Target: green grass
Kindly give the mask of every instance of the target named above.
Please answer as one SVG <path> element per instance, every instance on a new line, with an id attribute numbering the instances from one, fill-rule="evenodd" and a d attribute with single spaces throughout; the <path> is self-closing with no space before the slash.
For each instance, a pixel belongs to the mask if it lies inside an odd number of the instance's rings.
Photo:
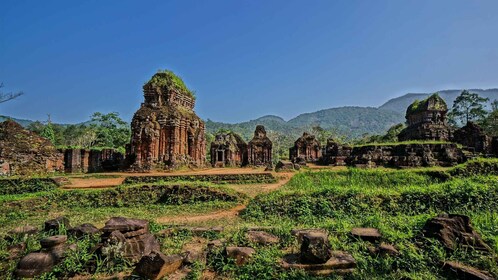
<path id="1" fill-rule="evenodd" d="M 498 265 L 494 256 L 498 251 L 498 177 L 494 176 L 453 177 L 442 180 L 422 170 L 391 170 L 387 169 L 367 170 L 350 169 L 345 171 L 304 172 L 297 175 L 283 188 L 271 194 L 259 196 L 252 200 L 243 215 L 246 222 L 269 226 L 280 225 L 287 229 L 294 228 L 323 228 L 328 230 L 333 249 L 350 252 L 358 263 L 358 267 L 353 274 L 344 279 L 446 279 L 438 263 L 443 260 L 457 260 L 498 275 Z M 462 249 L 451 252 L 444 250 L 441 244 L 435 241 L 422 238 L 421 229 L 428 219 L 444 211 L 469 215 L 476 229 L 495 252 L 489 254 Z M 384 241 L 395 245 L 402 254 L 398 257 L 383 257 L 370 255 L 367 248 L 370 243 L 353 240 L 348 234 L 353 227 L 374 227 L 379 229 L 383 236 Z M 274 272 L 288 279 L 298 279 L 304 275 L 293 276 L 279 271 L 278 266 L 273 265 Z M 245 278 L 235 273 L 234 278 Z M 298 251 L 295 243 L 292 250 Z"/>
<path id="2" fill-rule="evenodd" d="M 494 276 L 498 276 L 498 178 L 495 168 L 498 164 L 498 160 L 478 159 L 454 168 L 432 168 L 407 170 L 385 169 L 364 170 L 354 168 L 336 171 L 305 171 L 297 174 L 282 188 L 271 193 L 259 195 L 250 202 L 241 217 L 228 220 L 214 220 L 200 225 L 206 226 L 221 225 L 226 227 L 225 231 L 219 234 L 206 234 L 203 238 L 210 240 L 221 238 L 227 239 L 227 245 L 250 246 L 257 250 L 249 265 L 237 267 L 232 260 L 225 258 L 221 250 L 212 253 L 205 264 L 195 263 L 186 279 L 198 279 L 205 268 L 216 272 L 218 276 L 230 279 L 446 279 L 440 265 L 442 260 L 455 260 L 489 272 Z M 161 203 L 155 190 L 144 190 L 142 185 L 133 185 L 110 190 L 72 191 L 55 190 L 46 192 L 0 196 L 0 222 L 3 226 L 0 233 L 17 226 L 27 224 L 40 226 L 44 220 L 61 215 L 69 217 L 72 225 L 90 222 L 100 226 L 111 216 L 122 216 L 152 220 L 162 216 L 194 215 L 222 209 L 229 209 L 242 202 L 247 202 L 248 198 L 223 186 L 202 182 L 162 182 L 155 184 L 166 189 L 179 185 L 184 186 L 188 193 L 198 187 L 192 199 L 187 199 L 184 192 L 169 193 L 165 203 Z M 356 259 L 358 267 L 352 274 L 345 276 L 331 276 L 327 278 L 312 277 L 301 271 L 287 271 L 280 268 L 279 261 L 285 253 L 298 252 L 299 246 L 290 231 L 297 228 L 326 228 L 333 249 L 347 251 Z M 422 237 L 421 230 L 426 221 L 442 212 L 464 214 L 470 216 L 475 229 L 492 249 L 491 253 L 478 252 L 462 248 L 449 252 L 435 240 Z M 379 229 L 385 242 L 393 244 L 400 252 L 399 257 L 384 257 L 371 255 L 368 250 L 370 243 L 353 239 L 349 233 L 353 227 L 374 227 Z M 53 273 L 45 275 L 43 279 L 55 279 L 74 274 L 85 274 L 84 265 L 90 257 L 87 250 L 96 240 L 81 240 L 81 248 L 57 267 Z M 244 235 L 250 226 L 268 226 L 270 232 L 278 236 L 281 241 L 278 245 L 263 247 L 251 243 Z M 167 237 L 161 237 L 162 251 L 167 254 L 181 253 L 183 245 L 195 239 L 189 231 L 179 231 Z M 131 271 L 132 267 L 119 260 L 101 260 L 97 272 L 108 275 L 120 271 Z M 0 238 L 0 269 L 11 272 L 15 267 L 15 262 L 5 262 L 7 241 Z M 151 231 L 155 233 L 171 225 L 151 223 Z M 28 251 L 37 248 L 38 237 L 30 241 Z M 218 197 L 219 193 L 236 199 L 223 200 Z M 127 194 L 131 199 L 124 199 Z"/>

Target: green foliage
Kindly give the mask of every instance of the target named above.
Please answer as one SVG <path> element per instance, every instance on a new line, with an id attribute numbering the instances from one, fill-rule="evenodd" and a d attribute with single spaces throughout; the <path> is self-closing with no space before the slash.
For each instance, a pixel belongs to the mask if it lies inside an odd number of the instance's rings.
<path id="1" fill-rule="evenodd" d="M 41 136 L 49 140 L 53 145 L 55 142 L 55 132 L 52 124 L 49 118 L 49 122 L 48 120 L 47 125 L 44 126 L 40 134 L 40 136 Z"/>
<path id="2" fill-rule="evenodd" d="M 52 179 L 46 178 L 32 178 L 28 179 L 0 179 L 0 195 L 7 195 L 29 193 L 33 193 L 38 192 L 49 191 L 57 189 L 57 185 Z"/>
<path id="3" fill-rule="evenodd" d="M 488 135 L 494 136 L 498 136 L 498 100 L 494 100 L 491 104 L 491 111 L 480 123 L 480 124 Z"/>
<path id="4" fill-rule="evenodd" d="M 151 84 L 155 86 L 164 87 L 171 87 L 183 93 L 195 98 L 195 93 L 189 89 L 187 87 L 181 78 L 176 75 L 176 74 L 169 70 L 159 70 L 146 84 Z"/>
<path id="5" fill-rule="evenodd" d="M 96 112 L 91 116 L 91 120 L 85 123 L 74 125 L 60 125 L 49 122 L 45 125 L 40 122 L 34 122 L 28 125 L 28 129 L 35 132 L 48 139 L 56 146 L 60 148 L 77 148 L 94 149 L 113 148 L 124 153 L 125 147 L 130 141 L 131 132 L 129 124 L 120 118 L 118 113 L 114 112 L 106 114 Z"/>
<path id="6" fill-rule="evenodd" d="M 485 118 L 487 114 L 486 109 L 485 111 L 484 106 L 490 99 L 481 97 L 476 93 L 471 93 L 465 89 L 455 100 L 452 108 L 448 115 L 451 123 L 455 125 L 461 124 L 465 124 L 470 121 L 477 122 Z"/>
<path id="7" fill-rule="evenodd" d="M 495 177 L 456 178 L 443 182 L 426 174 L 407 171 L 359 170 L 352 169 L 344 172 L 307 172 L 296 175 L 286 187 L 281 190 L 265 196 L 259 196 L 249 204 L 245 213 L 246 217 L 263 218 L 259 215 L 269 216 L 268 214 L 300 220 L 306 220 L 314 217 L 331 218 L 342 212 L 358 215 L 364 213 L 415 214 L 466 209 L 470 211 L 486 211 L 498 209 L 498 182 Z"/>
<path id="8" fill-rule="evenodd" d="M 453 168 L 450 172 L 451 175 L 456 176 L 463 177 L 467 177 L 479 175 L 490 176 L 488 175 L 493 175 L 498 176 L 498 158 L 478 158 L 476 159 L 470 160 L 463 164 L 457 166 Z"/>
<path id="9" fill-rule="evenodd" d="M 398 142 L 398 136 L 401 131 L 406 127 L 406 125 L 402 123 L 401 123 L 394 125 L 388 129 L 388 131 L 383 135 L 377 135 L 367 136 L 354 141 L 352 142 L 356 145 L 362 145 L 372 143 L 393 143 Z"/>
<path id="10" fill-rule="evenodd" d="M 152 185 L 148 186 L 141 186 L 119 187 L 114 189 L 96 190 L 82 190 L 62 191 L 54 193 L 50 198 L 50 200 L 66 207 L 126 207 L 139 206 L 147 204 L 175 205 L 190 204 L 201 202 L 215 201 L 236 202 L 242 199 L 240 196 L 226 189 L 222 189 L 218 187 L 211 187 L 180 185 Z"/>
<path id="11" fill-rule="evenodd" d="M 271 174 L 267 173 L 255 173 L 251 174 L 223 174 L 217 175 L 213 174 L 209 175 L 181 175 L 159 176 L 132 176 L 128 177 L 124 180 L 124 184 L 152 183 L 165 182 L 189 181 L 192 182 L 207 182 L 219 184 L 242 184 L 265 183 L 275 183 L 276 181 L 275 177 Z"/>
<path id="12" fill-rule="evenodd" d="M 445 101 L 440 97 L 438 93 L 435 93 L 421 101 L 419 100 L 415 100 L 407 109 L 407 114 L 415 113 L 429 109 L 430 110 L 447 110 L 447 107 Z M 433 103 L 429 103 L 429 99 L 434 101 Z"/>
<path id="13" fill-rule="evenodd" d="M 114 112 L 106 114 L 104 114 L 97 112 L 92 115 L 91 122 L 91 126 L 96 133 L 96 137 L 95 146 L 102 147 L 107 147 L 118 148 L 123 147 L 130 142 L 131 131 L 128 123 L 124 121 L 119 117 L 119 113 Z"/>

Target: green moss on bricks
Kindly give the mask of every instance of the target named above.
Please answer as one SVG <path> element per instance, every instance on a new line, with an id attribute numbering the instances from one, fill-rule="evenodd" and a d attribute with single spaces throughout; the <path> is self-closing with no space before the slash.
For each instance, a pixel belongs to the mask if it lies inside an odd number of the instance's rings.
<path id="1" fill-rule="evenodd" d="M 184 94 L 185 94 L 195 99 L 195 94 L 192 90 L 188 89 L 183 80 L 171 71 L 169 70 L 160 70 L 145 84 L 150 84 L 154 86 L 172 88 L 177 90 Z"/>
<path id="2" fill-rule="evenodd" d="M 407 109 L 407 114 L 417 113 L 418 112 L 428 110 L 445 111 L 447 110 L 447 106 L 445 102 L 438 94 L 439 93 L 434 93 L 434 94 L 425 99 L 421 101 L 419 100 L 415 100 Z M 430 100 L 434 100 L 431 103 Z"/>

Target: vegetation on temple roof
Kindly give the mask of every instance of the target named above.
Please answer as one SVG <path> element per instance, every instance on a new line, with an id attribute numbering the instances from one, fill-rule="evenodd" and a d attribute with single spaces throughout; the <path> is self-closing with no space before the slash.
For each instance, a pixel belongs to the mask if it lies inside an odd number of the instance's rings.
<path id="1" fill-rule="evenodd" d="M 152 78 L 145 84 L 151 84 L 155 86 L 162 87 L 173 88 L 184 94 L 185 94 L 195 99 L 195 94 L 192 90 L 188 89 L 183 80 L 173 72 L 169 70 L 158 70 L 158 72 L 152 76 Z"/>
<path id="2" fill-rule="evenodd" d="M 434 93 L 434 94 L 425 99 L 421 101 L 419 100 L 415 100 L 407 109 L 407 114 L 415 113 L 428 110 L 439 111 L 445 111 L 447 110 L 447 106 L 445 102 L 438 94 L 439 93 Z"/>

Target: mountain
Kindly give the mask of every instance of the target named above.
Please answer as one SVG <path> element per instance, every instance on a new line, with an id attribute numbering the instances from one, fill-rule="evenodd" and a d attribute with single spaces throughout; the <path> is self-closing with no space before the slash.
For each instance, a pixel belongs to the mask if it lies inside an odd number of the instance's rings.
<path id="1" fill-rule="evenodd" d="M 30 124 L 34 122 L 33 121 L 24 119 L 19 119 L 6 116 L 0 115 L 0 122 L 2 122 L 9 119 L 14 121 L 18 123 L 24 127 L 26 127 Z"/>
<path id="2" fill-rule="evenodd" d="M 409 93 L 399 97 L 391 99 L 378 108 L 384 110 L 389 110 L 397 112 L 405 115 L 406 109 L 413 101 L 424 99 L 433 93 Z M 490 102 L 488 104 L 489 107 L 491 101 L 498 99 L 498 89 L 469 89 L 468 91 L 472 93 L 476 93 L 482 97 L 489 98 Z M 451 108 L 456 97 L 461 94 L 462 90 L 443 90 L 438 92 L 440 96 L 444 99 L 447 104 L 449 108 Z"/>
<path id="3" fill-rule="evenodd" d="M 359 137 L 366 133 L 371 134 L 382 134 L 390 127 L 398 123 L 403 122 L 404 118 L 402 114 L 396 112 L 370 107 L 338 107 L 319 111 L 311 113 L 302 114 L 288 121 L 286 121 L 277 116 L 265 116 L 251 121 L 234 124 L 216 122 L 209 120 L 206 123 L 206 128 L 209 133 L 215 134 L 221 129 L 225 129 L 233 131 L 239 134 L 246 140 L 251 139 L 255 128 L 258 124 L 264 125 L 266 129 L 296 138 L 301 135 L 304 131 L 310 131 L 312 127 L 319 126 L 327 130 L 333 130 L 336 134 L 344 135 L 350 139 Z"/>

